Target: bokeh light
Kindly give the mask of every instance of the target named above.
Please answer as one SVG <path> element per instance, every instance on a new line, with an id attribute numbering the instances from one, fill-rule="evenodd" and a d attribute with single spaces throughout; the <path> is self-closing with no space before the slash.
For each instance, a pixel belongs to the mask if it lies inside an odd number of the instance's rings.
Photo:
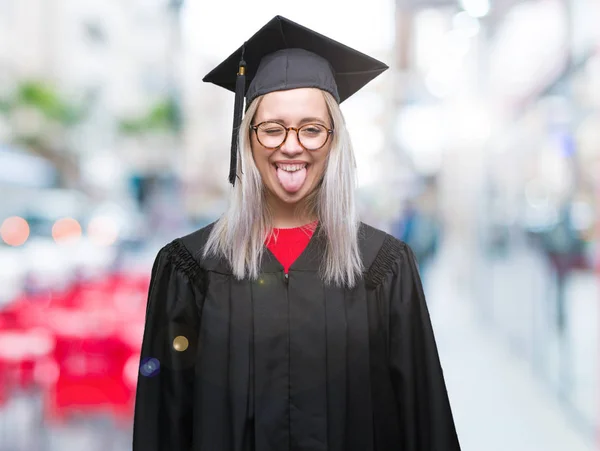
<path id="1" fill-rule="evenodd" d="M 141 363 L 140 368 L 140 374 L 146 377 L 152 377 L 157 375 L 160 371 L 160 363 L 158 359 L 154 358 L 144 358 Z"/>
<path id="2" fill-rule="evenodd" d="M 103 216 L 99 216 L 93 218 L 88 225 L 87 230 L 88 237 L 96 244 L 102 246 L 109 246 L 115 243 L 119 235 L 119 229 L 114 219 Z"/>
<path id="3" fill-rule="evenodd" d="M 24 244 L 28 239 L 30 232 L 29 226 L 26 220 L 18 216 L 14 216 L 4 220 L 0 229 L 0 235 L 5 243 L 11 246 L 19 246 Z"/>
<path id="4" fill-rule="evenodd" d="M 82 234 L 82 230 L 81 226 L 78 221 L 72 218 L 62 218 L 55 222 L 52 228 L 52 236 L 54 240 L 58 243 L 70 242 L 76 240 L 80 238 Z"/>
<path id="5" fill-rule="evenodd" d="M 189 343 L 188 339 L 184 336 L 177 336 L 173 341 L 173 348 L 177 351 L 181 352 L 185 351 L 188 347 Z"/>

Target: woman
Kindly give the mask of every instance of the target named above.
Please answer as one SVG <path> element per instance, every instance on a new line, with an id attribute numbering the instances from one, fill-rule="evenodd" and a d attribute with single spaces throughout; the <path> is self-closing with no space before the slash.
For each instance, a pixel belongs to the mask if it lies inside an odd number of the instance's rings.
<path id="1" fill-rule="evenodd" d="M 185 237 L 174 240 L 160 251 L 153 266 L 137 391 L 134 430 L 134 450 L 278 451 L 295 450 L 363 451 L 368 450 L 447 451 L 460 450 L 436 346 L 413 253 L 406 244 L 358 220 L 354 200 L 354 158 L 339 104 L 387 68 L 384 64 L 281 17 L 277 16 L 204 79 L 236 92 L 230 181 L 234 186 L 229 208 L 218 221 Z M 239 125 L 244 93 L 249 108 Z"/>

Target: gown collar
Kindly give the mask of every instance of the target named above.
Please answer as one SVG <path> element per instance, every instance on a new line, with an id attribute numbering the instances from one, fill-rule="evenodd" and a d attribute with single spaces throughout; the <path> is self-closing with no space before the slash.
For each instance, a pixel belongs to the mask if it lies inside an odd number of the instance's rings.
<path id="1" fill-rule="evenodd" d="M 318 222 L 313 234 L 304 250 L 292 264 L 288 271 L 318 271 L 323 258 L 323 252 L 326 244 L 326 240 L 320 224 L 320 222 Z M 268 273 L 279 272 L 284 272 L 284 267 L 271 252 L 265 244 L 262 265 L 262 272 Z"/>
<path id="2" fill-rule="evenodd" d="M 323 260 L 327 242 L 324 232 L 319 221 L 309 242 L 303 251 L 290 267 L 288 271 L 318 271 Z M 198 231 L 183 238 L 184 241 L 190 249 L 197 249 L 193 253 L 196 258 L 200 259 L 201 250 L 214 223 Z M 362 253 L 376 252 L 379 246 L 370 246 L 369 243 L 378 236 L 375 229 L 361 222 L 358 238 Z M 264 273 L 269 273 L 284 272 L 284 268 L 270 250 L 263 243 L 264 249 L 261 270 Z M 224 258 L 210 257 L 202 260 L 201 265 L 205 270 L 210 270 L 224 274 L 232 274 L 232 270 Z"/>

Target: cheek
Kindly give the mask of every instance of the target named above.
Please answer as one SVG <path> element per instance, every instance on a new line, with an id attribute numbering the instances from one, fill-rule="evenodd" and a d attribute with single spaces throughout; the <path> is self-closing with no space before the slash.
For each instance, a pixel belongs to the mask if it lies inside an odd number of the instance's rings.
<path id="1" fill-rule="evenodd" d="M 264 149 L 257 147 L 253 154 L 254 162 L 260 176 L 264 183 L 268 183 L 275 174 L 273 171 L 272 165 L 269 160 L 270 156 Z"/>
<path id="2" fill-rule="evenodd" d="M 313 166 L 313 172 L 312 176 L 317 179 L 321 179 L 323 175 L 327 164 L 328 153 L 324 153 L 324 154 L 319 156 L 314 162 L 312 166 Z"/>
<path id="3" fill-rule="evenodd" d="M 261 172 L 265 166 L 268 165 L 268 161 L 269 155 L 265 151 L 260 145 L 254 142 L 254 139 L 251 144 L 252 154 L 253 159 L 255 164 L 258 168 Z"/>

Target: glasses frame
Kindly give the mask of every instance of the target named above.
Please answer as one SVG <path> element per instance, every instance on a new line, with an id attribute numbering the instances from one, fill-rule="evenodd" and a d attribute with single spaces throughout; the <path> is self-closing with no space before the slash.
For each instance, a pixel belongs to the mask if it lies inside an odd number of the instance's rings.
<path id="1" fill-rule="evenodd" d="M 326 145 L 330 137 L 335 131 L 320 123 L 308 123 L 303 125 L 299 127 L 287 127 L 279 122 L 273 121 L 264 121 L 255 125 L 250 125 L 250 128 L 256 133 L 256 137 L 260 145 L 270 150 L 275 150 L 281 147 L 287 140 L 290 129 L 291 130 L 295 131 L 297 135 L 297 140 L 300 145 L 304 150 L 311 151 L 316 151 L 322 149 Z M 285 136 L 281 144 L 275 147 L 269 147 L 264 145 L 260 140 L 258 136 L 258 128 L 262 125 L 268 123 L 277 124 L 284 128 L 286 132 Z M 312 126 L 316 125 L 325 128 L 327 132 L 327 136 L 324 142 L 320 147 L 313 149 L 309 149 L 304 146 L 301 141 L 299 135 L 299 130 L 312 125 Z"/>

